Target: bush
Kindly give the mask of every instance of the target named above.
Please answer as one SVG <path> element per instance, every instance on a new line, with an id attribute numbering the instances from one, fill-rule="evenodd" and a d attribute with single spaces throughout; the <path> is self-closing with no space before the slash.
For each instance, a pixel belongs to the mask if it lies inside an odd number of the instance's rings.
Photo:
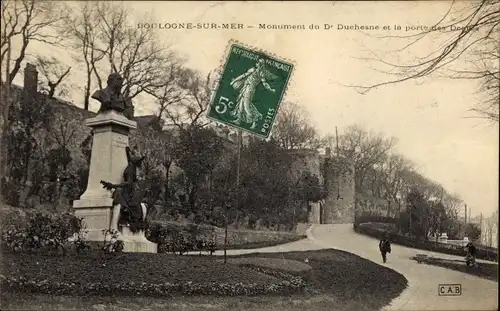
<path id="1" fill-rule="evenodd" d="M 360 225 L 358 224 L 367 223 L 392 223 L 396 224 L 397 222 L 394 218 L 378 215 L 372 215 L 368 213 L 364 212 L 360 215 L 355 216 L 354 225 L 355 229 L 356 228 Z"/>
<path id="2" fill-rule="evenodd" d="M 452 255 L 461 256 L 465 256 L 465 252 L 463 248 L 455 245 L 445 244 L 423 240 L 419 240 L 413 237 L 409 237 L 396 234 L 395 231 L 390 231 L 390 238 L 392 243 L 402 245 L 407 247 L 420 249 Z M 382 229 L 375 228 L 369 224 L 365 223 L 354 227 L 355 232 L 367 235 L 375 238 L 380 239 L 386 231 Z M 498 252 L 497 250 L 493 251 L 476 245 L 476 258 L 493 261 L 497 261 Z"/>
<path id="3" fill-rule="evenodd" d="M 110 236 L 110 240 L 105 243 L 102 249 L 104 252 L 108 253 L 119 252 L 117 253 L 123 252 L 124 247 L 124 243 L 123 241 L 118 239 L 119 234 L 118 230 L 112 230 L 106 229 L 102 230 L 106 242 L 106 237 L 109 235 Z"/>
<path id="4" fill-rule="evenodd" d="M 38 213 L 28 219 L 28 224 L 26 227 L 18 226 L 10 226 L 2 231 L 2 244 L 8 249 L 13 251 L 46 252 L 57 251 L 62 250 L 62 254 L 66 254 L 68 244 L 73 244 L 77 253 L 88 248 L 83 238 L 84 230 L 82 223 L 82 219 L 76 217 L 68 213 L 60 215 L 46 215 Z M 68 241 L 72 238 L 71 242 Z"/>
<path id="5" fill-rule="evenodd" d="M 2 187 L 0 190 L 6 203 L 12 206 L 19 206 L 20 204 L 20 190 L 19 183 L 18 183 L 14 181 L 3 178 L 2 183 Z"/>
<path id="6" fill-rule="evenodd" d="M 189 225 L 186 227 L 170 224 L 158 223 L 153 223 L 147 231 L 145 236 L 151 241 L 158 244 L 158 252 L 161 253 L 183 254 L 190 251 L 208 251 L 212 254 L 216 247 L 214 229 L 195 225 Z"/>

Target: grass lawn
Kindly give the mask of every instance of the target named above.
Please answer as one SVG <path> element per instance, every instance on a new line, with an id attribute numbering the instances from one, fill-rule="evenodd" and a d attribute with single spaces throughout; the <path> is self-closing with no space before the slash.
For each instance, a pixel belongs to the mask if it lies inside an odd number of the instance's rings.
<path id="1" fill-rule="evenodd" d="M 204 310 L 346 310 L 379 310 L 400 294 L 407 285 L 407 280 L 399 273 L 349 253 L 330 249 L 326 250 L 284 253 L 253 254 L 230 257 L 227 266 L 223 264 L 221 257 L 195 256 L 177 256 L 162 254 L 137 254 L 125 253 L 107 260 L 106 268 L 102 266 L 103 259 L 97 254 L 89 255 L 83 259 L 79 257 L 45 257 L 30 255 L 3 255 L 1 271 L 2 275 L 10 275 L 23 276 L 28 279 L 45 279 L 55 282 L 62 279 L 80 283 L 80 287 L 93 282 L 97 279 L 101 282 L 123 282 L 132 280 L 146 282 L 182 282 L 190 280 L 195 283 L 232 282 L 273 284 L 282 281 L 280 271 L 305 280 L 305 289 L 294 294 L 276 295 L 220 297 L 210 296 L 198 296 L 146 297 L 142 294 L 135 297 L 119 295 L 100 296 L 56 295 L 20 292 L 13 289 L 7 291 L 3 289 L 1 294 L 2 310 L 12 309 L 33 310 Z M 251 266 L 264 267 L 265 271 L 250 269 Z"/>
<path id="2" fill-rule="evenodd" d="M 432 257 L 428 257 L 423 260 L 423 263 L 427 264 L 441 267 L 469 274 L 486 279 L 498 282 L 498 265 L 489 263 L 480 262 L 476 262 L 476 267 L 467 267 L 464 260 L 455 260 L 443 259 Z M 417 258 L 411 258 L 415 260 Z"/>

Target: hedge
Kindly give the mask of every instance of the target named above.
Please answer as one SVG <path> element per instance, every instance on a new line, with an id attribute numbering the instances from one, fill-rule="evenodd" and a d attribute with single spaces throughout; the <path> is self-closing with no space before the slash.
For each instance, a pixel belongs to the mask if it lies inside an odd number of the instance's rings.
<path id="1" fill-rule="evenodd" d="M 438 243 L 424 240 L 419 240 L 405 236 L 399 235 L 392 232 L 388 232 L 392 243 L 409 247 L 447 254 L 459 256 L 465 256 L 465 252 L 462 248 L 455 245 Z M 388 233 L 384 230 L 379 230 L 372 227 L 367 223 L 361 223 L 363 224 L 354 225 L 355 232 L 373 237 L 378 239 L 381 238 L 384 233 Z M 483 248 L 479 246 L 476 246 L 476 258 L 492 261 L 498 261 L 498 250 L 493 251 L 490 249 Z"/>
<path id="2" fill-rule="evenodd" d="M 358 224 L 367 223 L 390 223 L 397 224 L 396 220 L 394 218 L 378 215 L 363 214 L 355 217 L 354 223 L 354 227 L 356 228 L 360 225 Z"/>
<path id="3" fill-rule="evenodd" d="M 161 253 L 183 254 L 192 251 L 210 251 L 211 254 L 216 250 L 215 238 L 215 233 L 213 228 L 195 225 L 181 226 L 176 224 L 164 223 L 152 223 L 146 233 L 147 239 L 158 244 L 158 252 Z"/>

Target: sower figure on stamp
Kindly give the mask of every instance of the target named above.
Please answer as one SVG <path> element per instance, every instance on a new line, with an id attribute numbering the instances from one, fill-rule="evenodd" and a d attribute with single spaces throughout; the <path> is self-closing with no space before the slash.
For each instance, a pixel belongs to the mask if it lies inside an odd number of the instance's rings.
<path id="1" fill-rule="evenodd" d="M 240 75 L 232 80 L 230 84 L 238 93 L 236 105 L 234 109 L 231 113 L 233 117 L 237 118 L 233 121 L 237 124 L 246 123 L 251 124 L 252 129 L 256 127 L 257 122 L 261 120 L 263 116 L 254 105 L 253 100 L 258 84 L 262 84 L 264 88 L 270 92 L 274 93 L 276 91 L 268 84 L 267 79 L 276 78 L 271 72 L 269 72 L 266 68 L 264 59 L 259 59 L 254 67 L 250 68 L 246 73 Z"/>
<path id="2" fill-rule="evenodd" d="M 131 100 L 127 98 L 121 94 L 121 90 L 123 86 L 123 78 L 117 73 L 113 73 L 108 76 L 107 87 L 103 89 L 96 91 L 92 96 L 92 98 L 98 100 L 101 104 L 99 111 L 99 113 L 107 111 L 112 110 L 122 113 L 129 119 L 132 119 L 134 110 Z"/>
<path id="3" fill-rule="evenodd" d="M 105 181 L 101 181 L 102 186 L 109 190 L 115 189 L 113 193 L 113 209 L 112 218 L 110 226 L 110 230 L 118 230 L 118 224 L 127 225 L 131 228 L 129 229 L 134 233 L 147 228 L 146 215 L 147 211 L 146 206 L 142 201 L 146 192 L 145 187 L 141 187 L 137 178 L 137 168 L 140 167 L 144 157 L 133 155 L 129 147 L 127 147 L 126 150 L 128 165 L 124 171 L 123 176 L 123 182 L 119 184 L 113 184 Z"/>

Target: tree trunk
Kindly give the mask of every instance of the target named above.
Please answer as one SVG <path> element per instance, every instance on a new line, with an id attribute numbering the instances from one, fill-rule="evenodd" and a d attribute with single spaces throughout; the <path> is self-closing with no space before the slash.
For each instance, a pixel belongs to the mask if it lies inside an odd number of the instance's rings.
<path id="1" fill-rule="evenodd" d="M 3 108 L 2 109 L 2 114 L 0 117 L 0 202 L 4 202 L 3 194 L 3 190 L 5 186 L 4 182 L 6 182 L 7 174 L 7 158 L 8 154 L 7 145 L 7 135 L 9 128 L 9 111 L 11 103 L 11 90 L 10 83 L 7 83 L 2 86 L 3 90 L 1 99 Z M 7 61 L 11 60 L 10 59 L 10 53 L 8 53 L 8 57 Z M 7 67 L 8 70 L 8 64 Z"/>
<path id="2" fill-rule="evenodd" d="M 87 79 L 85 88 L 84 101 L 84 108 L 85 110 L 89 110 L 89 103 L 90 93 L 92 69 L 90 66 L 90 65 L 87 61 L 86 65 L 87 71 Z"/>
<path id="3" fill-rule="evenodd" d="M 4 202 L 3 194 L 3 190 L 5 186 L 4 181 L 6 181 L 7 165 L 7 152 L 6 143 L 4 142 L 6 130 L 4 124 L 2 124 L 1 128 L 0 129 L 0 202 Z M 1 122 L 4 123 L 3 121 Z"/>
<path id="4" fill-rule="evenodd" d="M 56 85 L 54 85 L 49 82 L 49 88 L 48 97 L 50 98 L 54 98 L 55 91 Z"/>

